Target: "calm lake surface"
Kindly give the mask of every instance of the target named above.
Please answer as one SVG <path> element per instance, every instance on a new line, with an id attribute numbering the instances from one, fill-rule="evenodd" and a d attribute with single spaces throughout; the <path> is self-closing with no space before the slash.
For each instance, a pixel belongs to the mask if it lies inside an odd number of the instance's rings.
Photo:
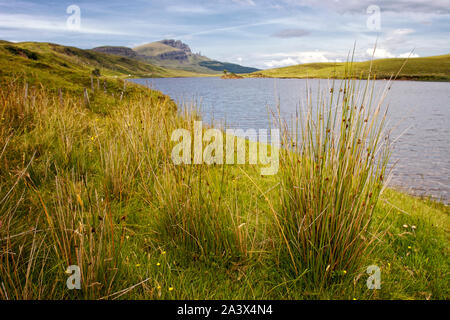
<path id="1" fill-rule="evenodd" d="M 396 81 L 391 84 L 391 88 L 385 101 L 389 106 L 389 126 L 392 130 L 391 138 L 398 139 L 394 144 L 391 161 L 395 165 L 391 185 L 417 195 L 428 195 L 449 204 L 450 197 L 450 83 L 432 82 Z M 150 79 L 135 79 L 131 81 L 157 89 L 170 96 L 181 105 L 189 106 L 195 103 L 199 108 L 204 122 L 226 124 L 226 128 L 239 129 L 270 129 L 270 118 L 268 110 L 275 110 L 279 100 L 282 117 L 288 120 L 294 115 L 299 106 L 304 105 L 307 85 L 313 93 L 329 87 L 329 81 L 325 79 L 239 79 L 231 80 L 216 78 L 154 78 Z M 380 80 L 376 82 L 376 90 L 382 90 L 388 82 Z"/>

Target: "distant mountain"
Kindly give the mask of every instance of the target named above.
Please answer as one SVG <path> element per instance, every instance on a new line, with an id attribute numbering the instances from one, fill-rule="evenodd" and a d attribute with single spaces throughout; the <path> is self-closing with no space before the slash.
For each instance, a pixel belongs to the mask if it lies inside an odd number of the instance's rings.
<path id="1" fill-rule="evenodd" d="M 249 73 L 259 71 L 259 69 L 241 66 L 241 65 L 213 60 L 198 53 L 193 53 L 190 47 L 179 40 L 167 39 L 160 41 L 154 42 L 138 46 L 134 48 L 118 47 L 111 47 L 105 46 L 92 49 L 94 51 L 118 55 L 126 57 L 130 57 L 162 67 L 189 71 L 208 74 L 217 74 L 221 73 L 225 70 L 236 74 Z"/>
<path id="2" fill-rule="evenodd" d="M 188 61 L 192 53 L 188 45 L 185 44 L 180 41 L 170 40 L 165 40 L 156 42 L 143 45 L 133 48 L 134 51 L 138 53 L 140 57 L 144 59 L 173 60 L 183 63 Z"/>

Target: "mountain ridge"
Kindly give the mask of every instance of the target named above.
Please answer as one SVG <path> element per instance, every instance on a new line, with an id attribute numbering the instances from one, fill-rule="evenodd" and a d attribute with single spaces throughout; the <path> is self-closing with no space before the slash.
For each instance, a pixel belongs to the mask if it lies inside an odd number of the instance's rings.
<path id="1" fill-rule="evenodd" d="M 250 73 L 260 71 L 257 68 L 247 67 L 232 63 L 214 60 L 202 55 L 201 53 L 194 53 L 188 45 L 179 40 L 171 39 L 165 39 L 159 41 L 143 44 L 133 48 L 109 46 L 105 46 L 93 48 L 92 50 L 121 56 L 128 55 L 135 53 L 134 58 L 143 61 L 162 67 L 181 70 L 210 74 L 220 74 L 226 70 L 238 74 Z"/>

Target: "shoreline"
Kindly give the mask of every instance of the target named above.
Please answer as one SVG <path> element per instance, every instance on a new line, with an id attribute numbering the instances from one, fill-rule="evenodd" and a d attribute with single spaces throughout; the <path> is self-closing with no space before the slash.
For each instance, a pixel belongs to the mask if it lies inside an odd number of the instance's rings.
<path id="1" fill-rule="evenodd" d="M 241 74 L 241 77 L 227 77 L 223 78 L 220 74 L 217 75 L 205 76 L 206 75 L 194 76 L 161 77 L 123 77 L 122 79 L 128 80 L 139 79 L 185 79 L 210 78 L 220 78 L 226 80 L 234 80 L 257 79 L 269 79 L 292 80 L 342 80 L 345 78 L 337 78 L 315 77 L 262 77 L 250 77 L 245 74 Z M 450 82 L 450 79 L 446 80 L 435 80 L 413 79 L 395 79 L 381 78 L 376 80 L 371 79 L 371 81 L 389 81 L 394 82 L 398 81 L 405 82 L 411 81 L 412 82 L 423 82 L 427 83 L 431 82 L 442 83 Z M 354 80 L 367 81 L 367 79 L 354 78 L 356 79 Z"/>

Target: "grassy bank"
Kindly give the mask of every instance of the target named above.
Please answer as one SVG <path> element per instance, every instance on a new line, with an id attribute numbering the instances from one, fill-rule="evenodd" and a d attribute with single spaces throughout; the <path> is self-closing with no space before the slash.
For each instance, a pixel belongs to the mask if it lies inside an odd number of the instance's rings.
<path id="1" fill-rule="evenodd" d="M 358 62 L 351 63 L 351 67 L 356 75 L 366 78 L 369 73 L 370 68 L 372 68 L 372 73 L 378 79 L 389 79 L 401 70 L 397 77 L 397 80 L 441 81 L 450 81 L 450 55 L 442 55 L 436 56 L 420 58 L 409 58 L 403 68 L 402 67 L 406 60 L 405 58 L 400 58 L 378 59 L 372 61 Z M 304 64 L 265 70 L 249 74 L 250 77 L 289 78 L 327 78 L 331 77 L 341 78 L 345 76 L 346 70 L 350 67 L 350 63 L 309 63 Z"/>
<path id="2" fill-rule="evenodd" d="M 351 299 L 448 299 L 449 209 L 442 204 L 416 198 L 388 189 L 381 193 L 382 180 L 369 172 L 381 173 L 370 165 L 363 170 L 354 154 L 368 155 L 349 132 L 375 133 L 363 118 L 347 113 L 349 127 L 337 126 L 332 130 L 341 130 L 339 144 L 345 150 L 350 147 L 359 152 L 332 153 L 333 139 L 317 144 L 313 134 L 328 133 L 325 118 L 318 116 L 320 127 L 314 131 L 310 126 L 309 152 L 303 155 L 283 152 L 279 175 L 261 177 L 258 165 L 174 165 L 171 159 L 172 146 L 171 133 L 176 128 L 192 129 L 195 112 L 181 113 L 169 98 L 155 91 L 108 77 L 91 77 L 90 66 L 80 73 L 33 71 L 22 76 L 18 70 L 27 70 L 29 61 L 25 57 L 14 74 L 1 77 L 0 101 L 0 299 Z M 71 265 L 79 265 L 82 272 L 82 290 L 68 290 L 66 268 Z M 368 290 L 366 269 L 371 264 L 381 268 L 381 290 Z M 315 231 L 314 238 L 298 225 L 297 217 L 304 217 Z M 345 241 L 333 241 L 332 229 Z M 320 253 L 321 263 L 316 262 L 314 249 Z M 295 230 L 306 232 L 300 236 Z M 306 187 L 307 193 L 298 192 Z"/>
<path id="3" fill-rule="evenodd" d="M 186 77 L 205 76 L 198 73 L 159 67 L 134 59 L 87 50 L 50 43 L 27 42 L 15 43 L 0 40 L 0 76 L 3 78 L 20 75 L 26 78 L 31 82 L 37 79 L 44 81 L 50 87 L 63 87 L 68 88 L 82 86 L 90 86 L 88 77 L 96 68 L 103 77 L 114 78 L 136 77 L 134 78 Z"/>

